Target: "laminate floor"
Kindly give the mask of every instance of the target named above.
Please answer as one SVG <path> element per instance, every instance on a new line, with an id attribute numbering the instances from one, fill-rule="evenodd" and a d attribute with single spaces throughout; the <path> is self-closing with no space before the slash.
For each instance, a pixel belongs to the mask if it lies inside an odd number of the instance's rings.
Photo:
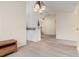
<path id="1" fill-rule="evenodd" d="M 42 37 L 42 40 L 38 42 L 34 42 L 28 41 L 26 46 L 20 47 L 18 51 L 7 56 L 5 57 L 78 57 L 79 55 L 78 54 L 75 46 L 71 46 L 62 44 L 56 42 L 56 38 L 55 37 L 51 37 L 47 36 L 46 37 Z"/>

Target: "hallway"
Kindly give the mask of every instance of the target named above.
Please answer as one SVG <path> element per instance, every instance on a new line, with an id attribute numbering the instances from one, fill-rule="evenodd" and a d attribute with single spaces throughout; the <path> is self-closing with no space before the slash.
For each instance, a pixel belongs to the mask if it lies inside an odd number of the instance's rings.
<path id="1" fill-rule="evenodd" d="M 76 50 L 76 47 L 67 45 L 64 45 L 56 42 L 56 38 L 52 36 L 44 36 L 46 37 L 42 37 L 42 40 L 38 42 L 34 42 L 28 41 L 27 45 L 20 48 L 19 49 L 16 53 L 11 54 L 5 57 L 74 57 L 78 56 L 78 54 Z"/>

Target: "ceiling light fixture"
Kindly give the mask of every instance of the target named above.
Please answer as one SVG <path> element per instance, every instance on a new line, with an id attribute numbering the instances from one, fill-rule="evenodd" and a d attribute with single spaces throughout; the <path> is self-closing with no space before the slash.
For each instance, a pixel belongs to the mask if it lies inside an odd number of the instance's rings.
<path id="1" fill-rule="evenodd" d="M 46 7 L 43 1 L 36 1 L 34 8 L 34 11 L 40 13 L 44 13 L 42 12 L 46 10 Z"/>

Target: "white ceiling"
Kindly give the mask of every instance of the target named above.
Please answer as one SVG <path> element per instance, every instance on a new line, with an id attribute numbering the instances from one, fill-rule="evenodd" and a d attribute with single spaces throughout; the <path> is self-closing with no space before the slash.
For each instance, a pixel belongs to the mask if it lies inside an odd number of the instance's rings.
<path id="1" fill-rule="evenodd" d="M 76 7 L 79 2 L 75 1 L 77 2 L 73 1 L 44 1 L 44 2 L 46 6 L 46 10 L 50 12 L 50 13 L 53 12 L 70 12 L 74 11 Z"/>

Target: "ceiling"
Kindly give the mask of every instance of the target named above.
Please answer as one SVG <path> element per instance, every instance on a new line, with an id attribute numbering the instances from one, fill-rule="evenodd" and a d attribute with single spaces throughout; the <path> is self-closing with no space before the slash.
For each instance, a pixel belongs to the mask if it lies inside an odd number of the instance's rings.
<path id="1" fill-rule="evenodd" d="M 76 7 L 79 2 L 77 1 L 44 1 L 45 4 L 47 9 L 45 9 L 51 13 L 52 12 L 73 12 L 74 11 Z"/>

